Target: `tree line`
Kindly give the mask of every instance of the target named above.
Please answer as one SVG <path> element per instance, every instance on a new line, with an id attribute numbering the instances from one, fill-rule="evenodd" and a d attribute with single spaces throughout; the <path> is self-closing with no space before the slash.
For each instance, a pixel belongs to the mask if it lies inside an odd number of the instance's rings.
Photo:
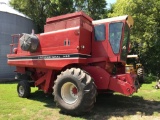
<path id="1" fill-rule="evenodd" d="M 147 73 L 151 73 L 155 75 L 158 75 L 156 74 L 160 73 L 160 67 L 159 69 L 160 63 L 160 6 L 160 1 L 158 0 L 117 0 L 117 2 L 113 5 L 112 6 L 112 12 L 108 13 L 108 16 L 111 17 L 126 14 L 128 14 L 132 16 L 134 20 L 134 26 L 132 30 L 131 31 L 131 38 L 130 38 L 133 45 L 132 51 L 133 50 L 135 51 L 134 54 L 138 54 L 140 55 L 140 59 L 143 65 L 144 65 L 145 71 Z"/>
<path id="2" fill-rule="evenodd" d="M 132 30 L 131 31 L 131 35 L 130 39 L 132 44 L 132 49 L 133 53 L 131 54 L 138 54 L 140 55 L 140 59 L 144 66 L 146 74 L 147 73 L 151 73 L 155 75 L 160 72 L 160 67 L 159 69 L 160 63 L 160 29 L 160 1 L 158 0 L 117 0 L 116 3 L 112 4 L 109 9 L 106 8 L 107 4 L 107 0 L 11 0 L 10 5 L 14 8 L 30 17 L 36 24 L 38 28 L 39 32 L 43 32 L 43 27 L 45 23 L 47 17 L 51 17 L 82 10 L 89 15 L 94 19 L 99 19 L 117 16 L 128 14 L 132 16 L 134 20 L 134 26 Z"/>
<path id="3" fill-rule="evenodd" d="M 96 1 L 90 0 L 11 0 L 10 3 L 11 6 L 21 12 L 25 14 L 33 20 L 36 24 L 38 28 L 39 32 L 43 32 L 43 25 L 45 24 L 46 18 L 56 16 L 61 15 L 78 11 L 82 10 L 89 15 L 94 19 L 98 19 L 107 17 L 105 11 L 106 13 L 106 6 L 107 4 L 105 0 L 100 0 Z"/>

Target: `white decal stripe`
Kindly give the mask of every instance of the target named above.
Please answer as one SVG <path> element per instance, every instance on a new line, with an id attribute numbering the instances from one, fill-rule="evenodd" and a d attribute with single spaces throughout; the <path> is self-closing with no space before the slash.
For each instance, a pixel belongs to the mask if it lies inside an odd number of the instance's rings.
<path id="1" fill-rule="evenodd" d="M 72 54 L 53 54 L 41 55 L 29 56 L 20 56 L 12 57 L 8 57 L 8 59 L 13 58 L 26 57 L 26 58 L 35 57 L 40 57 L 43 56 L 41 57 L 45 56 L 49 56 L 54 55 L 52 56 L 56 55 L 54 56 L 61 55 L 75 55 L 75 54 L 89 56 L 90 57 L 92 55 L 86 54 L 74 53 Z"/>
<path id="2" fill-rule="evenodd" d="M 80 28 L 80 26 L 76 27 L 74 27 L 60 30 L 48 32 L 42 33 L 39 35 L 45 35 L 57 33 L 64 32 L 71 30 L 76 30 Z"/>
<path id="3" fill-rule="evenodd" d="M 41 60 L 46 60 L 44 61 L 50 60 L 48 61 L 53 60 L 65 60 L 70 59 L 68 60 L 75 59 L 85 59 L 87 58 L 82 58 L 76 57 L 78 58 L 61 58 L 47 59 L 18 59 L 10 60 L 10 59 L 7 61 L 28 61 Z"/>

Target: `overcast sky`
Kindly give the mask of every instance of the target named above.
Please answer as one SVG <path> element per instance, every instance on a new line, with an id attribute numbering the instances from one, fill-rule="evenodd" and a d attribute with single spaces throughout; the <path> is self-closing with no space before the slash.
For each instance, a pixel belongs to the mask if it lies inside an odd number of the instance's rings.
<path id="1" fill-rule="evenodd" d="M 0 2 L 4 2 L 8 4 L 9 2 L 9 0 L 0 0 Z"/>

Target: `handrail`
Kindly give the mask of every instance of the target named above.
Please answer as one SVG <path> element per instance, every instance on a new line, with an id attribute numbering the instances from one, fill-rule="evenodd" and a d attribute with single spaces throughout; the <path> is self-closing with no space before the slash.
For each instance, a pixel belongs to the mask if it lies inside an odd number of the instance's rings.
<path id="1" fill-rule="evenodd" d="M 17 46 L 16 47 L 18 46 L 18 43 L 15 43 L 15 39 L 17 38 L 19 42 L 19 39 L 21 35 L 19 34 L 12 34 L 11 37 L 12 37 L 12 41 L 10 45 L 10 54 L 14 53 L 13 52 L 13 47 Z"/>

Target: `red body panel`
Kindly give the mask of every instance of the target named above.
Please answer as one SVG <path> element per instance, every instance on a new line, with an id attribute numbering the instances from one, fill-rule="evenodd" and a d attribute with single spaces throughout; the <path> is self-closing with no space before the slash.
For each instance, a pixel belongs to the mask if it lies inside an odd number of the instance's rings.
<path id="1" fill-rule="evenodd" d="M 39 41 L 39 45 L 36 52 L 23 51 L 19 43 L 15 54 L 7 54 L 8 60 L 8 64 L 12 65 L 17 67 L 17 72 L 22 73 L 29 72 L 33 73 L 29 76 L 35 81 L 35 86 L 40 87 L 38 88 L 43 90 L 48 93 L 53 85 L 53 81 L 56 79 L 56 75 L 69 66 L 74 67 L 73 65 L 76 65 L 81 68 L 88 72 L 95 81 L 97 89 L 104 90 L 110 89 L 124 94 L 129 95 L 136 91 L 134 84 L 134 80 L 130 74 L 124 74 L 124 65 L 122 65 L 126 62 L 120 59 L 121 52 L 121 48 L 118 54 L 114 54 L 111 47 L 109 40 L 109 25 L 111 22 L 115 22 L 119 21 L 125 24 L 127 18 L 119 19 L 121 20 L 114 19 L 111 21 L 102 22 L 106 27 L 106 39 L 103 41 L 95 41 L 94 36 L 94 26 L 98 25 L 97 23 L 95 24 L 92 23 L 92 19 L 83 12 L 78 12 L 74 13 L 51 18 L 48 18 L 46 22 L 44 33 L 38 34 L 36 35 Z M 115 67 L 117 67 L 117 75 L 113 76 L 112 72 Z M 122 47 L 123 32 L 121 40 L 120 45 Z M 119 63 L 119 65 L 115 66 L 115 63 Z M 122 30 L 124 30 L 124 25 Z"/>
<path id="2" fill-rule="evenodd" d="M 130 74 L 122 74 L 120 75 L 113 76 L 110 78 L 110 82 L 109 87 L 108 89 L 118 92 L 119 92 L 126 95 L 130 95 L 137 91 L 137 89 L 134 83 L 135 81 L 135 77 L 134 77 Z"/>
<path id="3" fill-rule="evenodd" d="M 27 51 L 23 51 L 20 46 L 20 43 L 18 46 L 17 50 L 17 54 L 9 54 L 6 56 L 10 59 L 8 59 L 8 63 L 9 65 L 22 66 L 28 67 L 43 68 L 55 69 L 59 70 L 66 66 L 66 65 L 76 63 L 87 63 L 86 58 L 77 56 L 70 58 L 70 54 L 75 55 L 73 54 L 85 55 L 89 57 L 91 53 L 91 45 L 92 29 L 91 20 L 93 20 L 82 12 L 78 12 L 77 14 L 70 15 L 65 15 L 61 17 L 59 17 L 47 19 L 47 23 L 45 33 L 38 34 L 37 36 L 39 39 L 39 46 L 36 52 L 32 53 Z M 63 56 L 63 58 L 59 58 L 59 56 Z M 20 57 L 22 58 L 24 59 L 20 59 Z M 52 19 L 52 24 L 51 22 Z"/>
<path id="4" fill-rule="evenodd" d="M 49 69 L 60 70 L 67 65 L 77 63 L 86 64 L 86 59 L 84 58 L 85 59 L 80 58 L 70 59 L 71 58 L 66 59 L 68 58 L 61 59 L 55 58 L 55 60 L 51 59 L 45 60 L 41 59 L 31 60 L 33 59 L 27 60 L 19 60 L 13 61 L 15 60 L 8 61 L 8 64 L 13 65 L 19 66 L 20 67 L 24 67 L 25 64 L 25 67 L 42 68 Z"/>
<path id="5" fill-rule="evenodd" d="M 108 87 L 110 80 L 110 74 L 105 71 L 105 69 L 103 69 L 100 67 L 88 66 L 90 67 L 83 67 L 83 69 L 89 73 L 95 81 L 95 83 L 97 87 L 97 89 L 108 89 Z"/>

